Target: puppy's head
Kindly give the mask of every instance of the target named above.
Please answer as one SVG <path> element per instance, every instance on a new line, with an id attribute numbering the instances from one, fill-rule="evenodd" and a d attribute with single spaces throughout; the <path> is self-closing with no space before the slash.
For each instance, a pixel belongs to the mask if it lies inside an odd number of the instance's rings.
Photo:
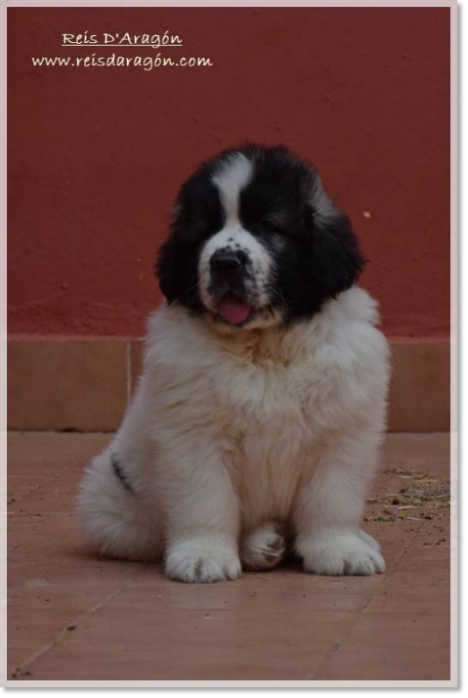
<path id="1" fill-rule="evenodd" d="M 182 186 L 177 199 L 170 236 L 159 252 L 157 270 L 161 289 L 169 304 L 177 302 L 194 314 L 207 314 L 214 326 L 221 330 L 257 329 L 312 317 L 327 300 L 354 285 L 363 266 L 363 259 L 349 221 L 323 189 L 319 174 L 311 165 L 299 159 L 284 147 L 248 146 L 226 151 L 202 165 Z"/>

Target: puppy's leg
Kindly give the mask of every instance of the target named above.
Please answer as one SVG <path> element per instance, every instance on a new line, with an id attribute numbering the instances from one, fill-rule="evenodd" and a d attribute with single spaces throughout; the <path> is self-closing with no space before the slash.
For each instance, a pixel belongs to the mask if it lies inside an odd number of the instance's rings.
<path id="1" fill-rule="evenodd" d="M 131 480 L 125 473 L 125 464 L 109 449 L 93 459 L 81 486 L 77 501 L 77 511 L 87 542 L 102 554 L 114 558 L 153 561 L 162 556 L 162 545 L 160 524 L 155 516 L 151 516 L 143 504 L 139 495 L 131 485 Z"/>
<path id="2" fill-rule="evenodd" d="M 145 387 L 141 384 L 118 432 L 109 446 L 99 455 L 92 460 L 82 481 L 77 499 L 77 512 L 86 540 L 102 554 L 113 557 L 135 560 L 148 560 L 153 561 L 162 556 L 163 548 L 161 513 L 158 503 L 148 500 L 147 487 L 143 487 L 145 466 L 150 462 L 151 446 L 146 432 L 145 417 L 147 411 L 145 407 Z"/>
<path id="3" fill-rule="evenodd" d="M 299 496 L 295 513 L 295 523 L 297 532 L 296 549 L 303 559 L 305 571 L 319 574 L 336 575 L 348 574 L 367 575 L 384 572 L 385 564 L 375 540 L 359 528 L 368 486 L 376 465 L 379 435 L 370 431 L 347 436 L 339 436 L 325 447 L 311 479 L 304 487 Z"/>
<path id="4" fill-rule="evenodd" d="M 240 576 L 241 570 L 238 551 L 239 509 L 238 499 L 227 470 L 220 455 L 211 447 L 181 437 L 175 440 L 179 446 L 163 457 L 165 471 L 171 475 L 164 487 L 166 495 L 167 529 L 166 573 L 169 578 L 184 582 L 214 582 L 234 579 Z"/>
<path id="5" fill-rule="evenodd" d="M 241 559 L 243 567 L 250 570 L 264 570 L 271 569 L 279 564 L 284 557 L 286 550 L 286 540 L 284 527 L 274 522 L 266 522 L 246 537 L 241 546 Z"/>

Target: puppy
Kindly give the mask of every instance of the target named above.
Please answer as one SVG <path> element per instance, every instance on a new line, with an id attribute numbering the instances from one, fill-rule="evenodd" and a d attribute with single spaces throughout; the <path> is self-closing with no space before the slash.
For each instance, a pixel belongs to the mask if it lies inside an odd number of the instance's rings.
<path id="1" fill-rule="evenodd" d="M 78 499 L 78 511 L 87 541 L 108 556 L 137 560 L 164 560 L 167 577 L 184 582 L 214 582 L 239 578 L 242 568 L 269 569 L 281 561 L 288 544 L 301 559 L 306 572 L 329 575 L 383 573 L 385 564 L 376 541 L 360 528 L 366 493 L 377 464 L 384 426 L 389 369 L 388 344 L 378 329 L 377 305 L 365 291 L 355 285 L 364 262 L 349 221 L 324 190 L 318 171 L 283 147 L 247 146 L 224 152 L 205 163 L 181 186 L 169 235 L 158 256 L 157 275 L 167 302 L 149 318 L 142 376 L 122 424 L 111 444 L 89 465 Z"/>

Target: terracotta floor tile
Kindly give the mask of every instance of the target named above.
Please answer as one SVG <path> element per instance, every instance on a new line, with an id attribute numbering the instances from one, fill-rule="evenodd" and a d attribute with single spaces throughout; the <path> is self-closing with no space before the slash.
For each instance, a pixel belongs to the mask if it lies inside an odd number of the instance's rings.
<path id="1" fill-rule="evenodd" d="M 53 648 L 38 662 L 28 678 L 56 680 L 66 679 L 73 675 L 75 679 L 100 681 L 111 680 L 235 680 L 241 677 L 245 680 L 285 680 L 285 676 L 292 681 L 304 679 L 303 658 L 298 658 L 296 642 L 286 639 L 279 649 L 271 649 L 269 643 L 259 647 L 239 640 L 228 647 L 211 644 L 200 661 L 199 644 L 189 645 L 184 643 L 180 653 L 180 642 L 167 642 L 163 653 L 150 646 L 139 647 L 137 652 L 130 644 L 113 644 L 111 653 L 101 644 L 96 645 L 63 643 L 60 647 Z M 309 665 L 314 666 L 322 661 L 322 654 L 314 655 L 310 652 Z"/>
<path id="2" fill-rule="evenodd" d="M 182 608 L 157 595 L 150 600 L 140 587 L 126 589 L 115 597 L 89 620 L 85 618 L 60 647 L 55 648 L 52 655 L 42 661 L 40 671 L 44 671 L 49 660 L 60 671 L 71 656 L 82 651 L 84 642 L 100 648 L 112 645 L 119 655 L 121 645 L 126 651 L 120 658 L 119 676 L 131 675 L 135 668 L 134 657 L 144 657 L 151 649 L 153 660 L 151 666 L 144 668 L 145 677 L 156 680 L 168 679 L 237 678 L 241 675 L 247 679 L 284 678 L 294 680 L 304 675 L 305 666 L 318 665 L 332 645 L 337 633 L 344 636 L 356 616 L 355 612 L 326 610 L 318 612 L 308 609 L 306 603 L 286 608 L 265 603 L 260 605 L 255 597 L 247 593 L 235 604 L 212 608 L 201 603 L 199 608 L 193 609 Z M 109 677 L 109 665 L 105 662 L 90 678 Z M 241 588 L 245 580 L 232 584 Z"/>
<path id="3" fill-rule="evenodd" d="M 447 679 L 449 671 L 449 507 L 436 508 L 436 504 L 447 500 L 449 469 L 448 439 L 446 435 L 390 435 L 385 445 L 382 470 L 369 497 L 364 528 L 380 540 L 388 567 L 385 576 L 340 578 L 306 575 L 294 563 L 269 573 L 247 573 L 237 582 L 215 585 L 186 585 L 167 581 L 160 566 L 99 559 L 85 548 L 73 512 L 74 500 L 85 463 L 108 442 L 110 435 L 62 434 L 12 434 L 9 439 L 9 561 L 8 582 L 9 676 L 19 679 L 70 680 L 244 679 L 249 680 L 383 680 Z M 412 519 L 401 518 L 408 510 L 393 502 L 407 492 L 426 499 L 411 511 Z"/>
<path id="4" fill-rule="evenodd" d="M 71 560 L 78 565 L 79 560 L 86 561 L 86 551 L 84 547 L 80 530 L 73 514 L 64 513 L 51 515 L 8 516 L 8 550 L 10 570 L 12 565 L 26 560 L 32 562 L 55 561 L 59 560 L 69 565 Z M 73 506 L 72 501 L 69 508 Z"/>
<path id="5" fill-rule="evenodd" d="M 316 679 L 333 679 L 346 674 L 348 678 L 357 680 L 368 678 L 379 679 L 448 680 L 450 676 L 450 620 L 447 606 L 442 609 L 415 595 L 414 600 L 409 597 L 387 599 L 387 607 L 382 602 L 382 598 L 372 601 L 368 609 L 362 614 L 343 644 L 335 650 L 317 673 Z M 369 665 L 365 667 L 362 660 L 363 655 L 369 659 Z M 433 663 L 428 665 L 429 657 Z"/>
<path id="6" fill-rule="evenodd" d="M 61 513 L 70 514 L 74 500 L 78 492 L 79 484 L 83 476 L 83 470 L 86 462 L 82 461 L 68 467 L 64 473 L 63 477 L 52 478 L 34 485 L 29 489 L 34 496 L 30 497 L 26 484 L 22 484 L 22 478 L 11 478 L 12 482 L 8 489 L 9 493 L 9 516 L 32 514 L 48 515 Z"/>
<path id="7" fill-rule="evenodd" d="M 36 651 L 46 644 L 53 641 L 63 629 L 75 623 L 76 619 L 100 601 L 104 602 L 107 597 L 105 591 L 97 589 L 90 590 L 85 594 L 78 594 L 74 591 L 66 598 L 57 599 L 47 588 L 38 589 L 32 588 L 25 593 L 10 595 L 8 601 L 8 622 L 7 627 L 9 636 L 14 636 L 15 642 L 19 644 L 23 641 L 27 646 L 32 647 Z M 31 578 L 31 582 L 39 583 L 44 580 Z M 31 614 L 31 605 L 34 605 L 34 612 Z M 43 593 L 35 593 L 39 590 Z"/>
<path id="8" fill-rule="evenodd" d="M 393 646 L 392 648 L 385 646 L 355 643 L 357 644 L 347 644 L 344 648 L 339 647 L 330 660 L 314 674 L 314 679 L 331 681 L 335 680 L 402 681 L 447 681 L 450 677 L 450 666 L 448 653 L 438 647 L 429 648 L 416 646 L 406 647 Z"/>

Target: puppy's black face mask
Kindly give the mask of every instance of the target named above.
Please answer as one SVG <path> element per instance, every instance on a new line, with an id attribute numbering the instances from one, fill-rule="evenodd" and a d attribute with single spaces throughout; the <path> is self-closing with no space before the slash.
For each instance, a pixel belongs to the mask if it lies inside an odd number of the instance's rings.
<path id="1" fill-rule="evenodd" d="M 176 301 L 194 314 L 209 314 L 218 324 L 238 328 L 252 329 L 307 319 L 319 312 L 324 302 L 351 287 L 358 278 L 363 266 L 363 258 L 349 220 L 337 207 L 324 191 L 317 171 L 282 147 L 268 148 L 251 145 L 236 150 L 226 151 L 203 165 L 182 187 L 178 196 L 171 232 L 158 257 L 157 270 L 161 289 L 169 304 Z"/>

